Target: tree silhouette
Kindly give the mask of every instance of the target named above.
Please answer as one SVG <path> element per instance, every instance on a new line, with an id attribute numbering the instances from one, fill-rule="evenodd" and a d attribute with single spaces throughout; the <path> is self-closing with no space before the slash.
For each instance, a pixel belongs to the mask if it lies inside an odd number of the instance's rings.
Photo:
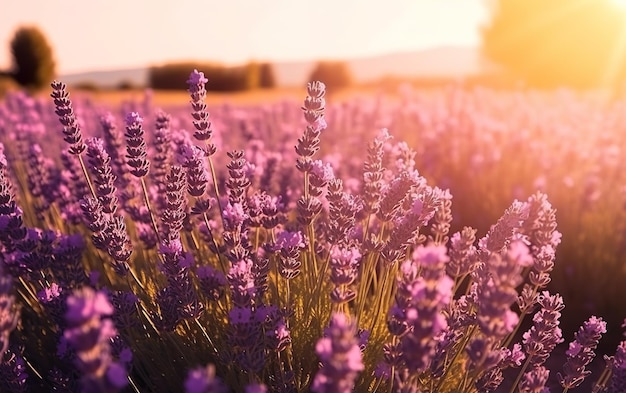
<path id="1" fill-rule="evenodd" d="M 52 80 L 55 74 L 55 64 L 52 49 L 43 33 L 37 27 L 21 27 L 16 32 L 10 44 L 13 57 L 13 77 L 20 85 L 31 88 L 42 88 L 47 86 Z"/>
<path id="2" fill-rule="evenodd" d="M 276 87 L 276 80 L 272 63 L 264 62 L 259 65 L 259 88 L 272 88 Z"/>
<path id="3" fill-rule="evenodd" d="M 517 77 L 523 79 L 531 86 L 544 87 L 570 86 L 576 88 L 606 87 L 615 86 L 624 81 L 626 53 L 626 12 L 607 0 L 490 0 L 492 15 L 491 21 L 482 30 L 483 45 L 482 49 L 485 56 Z"/>
<path id="4" fill-rule="evenodd" d="M 349 86 L 352 84 L 352 78 L 350 70 L 348 66 L 345 62 L 337 61 L 322 61 L 317 63 L 310 75 L 308 81 L 320 81 L 325 84 L 329 92 L 336 91 Z"/>

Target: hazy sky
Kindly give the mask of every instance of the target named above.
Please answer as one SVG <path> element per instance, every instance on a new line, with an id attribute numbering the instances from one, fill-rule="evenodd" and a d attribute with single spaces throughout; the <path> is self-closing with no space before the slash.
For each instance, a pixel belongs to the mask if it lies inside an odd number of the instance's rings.
<path id="1" fill-rule="evenodd" d="M 140 66 L 175 60 L 214 60 L 229 63 L 238 63 L 250 60 L 280 60 L 349 57 L 425 48 L 442 45 L 479 45 L 479 26 L 488 18 L 484 0 L 220 0 L 0 0 L 0 68 L 8 68 L 10 64 L 9 42 L 16 28 L 21 25 L 38 25 L 53 45 L 59 73 Z"/>

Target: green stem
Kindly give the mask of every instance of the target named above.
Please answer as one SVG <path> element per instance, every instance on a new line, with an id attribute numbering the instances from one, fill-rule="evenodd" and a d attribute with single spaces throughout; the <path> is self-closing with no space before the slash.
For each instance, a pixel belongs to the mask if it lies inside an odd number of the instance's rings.
<path id="1" fill-rule="evenodd" d="M 528 307 L 522 311 L 517 324 L 512 332 L 506 337 L 501 346 L 504 347 L 508 347 L 508 346 L 511 342 L 520 328 L 525 317 L 525 316 L 529 314 L 528 311 L 531 307 Z M 538 285 L 533 288 L 533 293 L 531 297 L 532 298 L 534 297 L 538 289 Z"/>
<path id="2" fill-rule="evenodd" d="M 214 165 L 211 157 L 209 155 L 208 160 L 210 169 L 213 183 L 214 186 L 214 190 L 218 207 L 219 209 L 220 217 L 222 221 L 222 225 L 224 225 L 223 210 L 222 204 L 221 203 L 218 184 L 217 177 Z"/>
<path id="3" fill-rule="evenodd" d="M 437 393 L 443 385 L 445 381 L 448 374 L 452 368 L 452 367 L 463 351 L 466 347 L 469 341 L 472 337 L 476 329 L 476 325 L 472 325 L 466 335 L 462 343 L 457 350 L 449 364 L 445 368 L 444 374 L 440 378 L 439 382 L 435 390 Z"/>
<path id="4" fill-rule="evenodd" d="M 513 393 L 515 390 L 528 366 L 530 363 L 531 358 L 532 360 L 532 356 L 528 355 L 530 356 L 527 356 L 526 360 L 519 372 L 514 383 L 509 391 L 509 393 Z"/>
<path id="5" fill-rule="evenodd" d="M 194 320 L 196 324 L 199 328 L 204 336 L 207 340 L 211 346 L 215 354 L 217 355 L 218 353 L 217 347 L 215 345 L 208 334 L 208 333 L 202 324 L 200 323 L 198 318 L 194 319 Z"/>
<path id="6" fill-rule="evenodd" d="M 209 220 L 208 216 L 205 211 L 205 213 L 203 213 L 203 218 L 208 231 L 210 235 L 212 244 L 215 249 L 215 252 L 221 267 L 224 274 L 227 275 L 229 272 L 224 264 L 216 241 L 209 224 Z"/>
<path id="7" fill-rule="evenodd" d="M 82 157 L 82 154 L 78 154 L 78 158 L 81 166 L 82 171 L 87 183 L 93 198 L 97 199 L 97 196 L 95 192 L 94 188 L 87 171 L 86 166 Z"/>
<path id="8" fill-rule="evenodd" d="M 161 241 L 157 223 L 155 217 L 153 210 L 150 203 L 147 187 L 145 182 L 144 177 L 141 177 L 141 182 L 143 194 L 146 206 L 149 212 L 150 216 L 151 223 L 156 236 L 159 243 L 161 243 Z"/>

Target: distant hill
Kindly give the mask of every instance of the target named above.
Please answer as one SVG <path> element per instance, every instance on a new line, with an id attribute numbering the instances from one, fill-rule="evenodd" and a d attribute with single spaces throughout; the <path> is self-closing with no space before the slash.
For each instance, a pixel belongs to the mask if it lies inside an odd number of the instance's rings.
<path id="1" fill-rule="evenodd" d="M 72 85 L 83 83 L 92 83 L 103 88 L 113 88 L 117 87 L 122 83 L 129 83 L 135 86 L 146 86 L 148 79 L 148 68 L 133 68 L 129 69 L 125 69 L 102 71 L 95 71 L 62 75 L 58 79 L 71 86 Z"/>
<path id="2" fill-rule="evenodd" d="M 388 76 L 405 77 L 459 77 L 478 74 L 486 68 L 486 63 L 482 60 L 478 48 L 458 46 L 447 46 L 418 51 L 397 53 L 352 59 L 347 60 L 356 82 L 360 83 L 374 81 Z M 136 68 L 116 70 L 87 72 L 64 75 L 59 78 L 69 85 L 88 82 L 106 88 L 115 87 L 124 82 L 139 86 L 145 86 L 148 80 L 148 68 Z M 315 65 L 316 60 L 309 61 L 277 62 L 273 63 L 278 85 L 282 87 L 301 86 L 307 82 L 307 78 Z"/>

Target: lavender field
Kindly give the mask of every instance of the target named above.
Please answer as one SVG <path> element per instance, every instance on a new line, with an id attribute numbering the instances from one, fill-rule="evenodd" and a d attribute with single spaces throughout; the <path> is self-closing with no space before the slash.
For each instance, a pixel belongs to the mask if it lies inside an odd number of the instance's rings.
<path id="1" fill-rule="evenodd" d="M 193 70 L 188 80 L 189 104 L 157 107 L 148 91 L 143 100 L 111 106 L 69 92 L 63 82 L 53 82 L 48 98 L 12 92 L 0 104 L 0 391 L 5 392 L 431 392 L 626 392 L 626 179 L 622 158 L 626 143 L 626 102 L 573 92 L 503 91 L 456 86 L 421 91 L 406 87 L 394 96 L 370 94 L 336 103 L 319 81 L 302 88 L 303 101 L 252 105 L 205 104 L 206 85 L 212 77 Z"/>

